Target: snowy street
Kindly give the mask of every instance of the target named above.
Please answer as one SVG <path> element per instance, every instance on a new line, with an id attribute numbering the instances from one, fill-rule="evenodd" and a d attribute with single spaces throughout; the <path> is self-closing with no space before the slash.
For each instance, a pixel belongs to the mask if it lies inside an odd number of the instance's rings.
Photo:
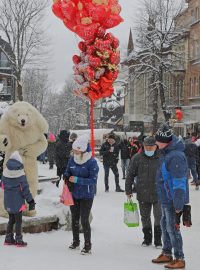
<path id="1" fill-rule="evenodd" d="M 74 270 L 85 269 L 89 270 L 112 269 L 119 270 L 124 269 L 145 270 L 164 269 L 162 265 L 153 265 L 150 260 L 160 254 L 161 250 L 157 250 L 154 246 L 146 247 L 141 247 L 142 239 L 141 224 L 139 228 L 128 228 L 123 222 L 123 204 L 126 198 L 124 193 L 115 193 L 115 188 L 113 174 L 110 175 L 110 192 L 105 194 L 103 185 L 104 174 L 101 162 L 100 165 L 100 172 L 98 180 L 98 193 L 95 199 L 92 211 L 93 217 L 92 226 L 92 255 L 84 256 L 80 255 L 80 251 L 73 251 L 68 249 L 68 246 L 71 242 L 73 233 L 62 230 L 32 235 L 24 234 L 24 240 L 28 242 L 28 248 L 20 248 L 3 246 L 4 236 L 0 237 L 1 248 L 0 249 L 0 270 L 37 270 L 43 270 L 44 269 L 53 270 L 61 268 Z M 192 189 L 190 191 L 192 206 L 192 215 L 193 225 L 190 229 L 182 227 L 184 242 L 184 248 L 186 260 L 186 270 L 198 270 L 198 264 L 200 231 L 199 192 Z M 55 175 L 56 170 L 48 171 L 48 165 L 40 165 L 39 171 L 43 173 Z M 50 191 L 51 188 L 53 194 L 57 193 L 58 198 L 60 192 L 54 184 L 45 184 Z M 124 188 L 125 180 L 120 180 L 121 187 Z M 83 244 L 83 235 L 81 235 L 81 244 Z M 120 173 L 122 169 L 119 167 Z"/>

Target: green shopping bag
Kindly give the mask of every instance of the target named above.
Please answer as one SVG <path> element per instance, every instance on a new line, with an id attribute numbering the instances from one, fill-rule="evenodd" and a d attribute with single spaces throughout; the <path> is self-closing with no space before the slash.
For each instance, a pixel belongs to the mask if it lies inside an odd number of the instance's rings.
<path id="1" fill-rule="evenodd" d="M 139 225 L 139 213 L 137 203 L 134 203 L 131 199 L 129 200 L 128 201 L 124 203 L 124 223 L 129 227 L 138 227 Z"/>

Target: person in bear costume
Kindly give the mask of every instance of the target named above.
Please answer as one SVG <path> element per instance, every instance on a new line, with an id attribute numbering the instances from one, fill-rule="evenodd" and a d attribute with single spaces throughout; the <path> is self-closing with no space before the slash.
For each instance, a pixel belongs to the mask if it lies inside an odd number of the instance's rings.
<path id="1" fill-rule="evenodd" d="M 11 155 L 14 151 L 18 151 L 22 158 L 25 172 L 27 179 L 33 198 L 37 195 L 38 185 L 38 176 L 37 157 L 46 150 L 47 146 L 47 141 L 43 133 L 48 133 L 48 125 L 46 121 L 42 115 L 30 104 L 23 101 L 14 103 L 5 113 L 1 118 L 0 123 L 0 151 L 5 151 L 5 156 L 4 167 Z M 0 216 L 7 216 L 3 206 L 3 193 L 4 192 L 0 191 Z M 29 216 L 35 215 L 35 211 L 27 211 L 25 214 Z"/>

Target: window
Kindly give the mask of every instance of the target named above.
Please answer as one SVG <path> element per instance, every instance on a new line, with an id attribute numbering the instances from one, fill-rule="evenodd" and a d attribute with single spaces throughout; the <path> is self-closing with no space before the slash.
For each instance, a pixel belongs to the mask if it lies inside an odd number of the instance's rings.
<path id="1" fill-rule="evenodd" d="M 199 77 L 199 98 L 200 96 L 200 75 Z"/>
<path id="2" fill-rule="evenodd" d="M 189 91 L 189 96 L 192 97 L 193 95 L 193 83 L 192 78 L 190 78 L 190 82 Z"/>
<path id="3" fill-rule="evenodd" d="M 196 76 L 194 79 L 194 87 L 193 96 L 196 96 Z"/>
<path id="4" fill-rule="evenodd" d="M 199 9 L 200 8 L 196 7 L 195 12 L 195 17 L 198 21 L 199 17 Z"/>

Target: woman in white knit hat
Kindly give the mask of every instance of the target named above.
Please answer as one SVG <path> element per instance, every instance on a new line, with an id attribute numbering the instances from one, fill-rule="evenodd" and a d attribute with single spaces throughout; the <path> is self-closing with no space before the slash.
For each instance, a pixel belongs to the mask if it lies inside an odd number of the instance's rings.
<path id="1" fill-rule="evenodd" d="M 72 223 L 73 241 L 69 248 L 71 249 L 75 249 L 79 248 L 80 244 L 79 231 L 79 221 L 81 217 L 81 223 L 83 228 L 85 244 L 81 252 L 82 254 L 86 254 L 91 253 L 91 232 L 89 220 L 89 217 L 92 206 L 95 193 L 98 174 L 99 168 L 96 160 L 92 156 L 88 138 L 86 135 L 82 135 L 74 142 L 72 146 L 74 155 L 70 159 L 65 173 L 64 178 L 69 188 L 72 193 L 74 201 L 74 205 L 69 207 L 71 211 L 72 217 Z"/>

